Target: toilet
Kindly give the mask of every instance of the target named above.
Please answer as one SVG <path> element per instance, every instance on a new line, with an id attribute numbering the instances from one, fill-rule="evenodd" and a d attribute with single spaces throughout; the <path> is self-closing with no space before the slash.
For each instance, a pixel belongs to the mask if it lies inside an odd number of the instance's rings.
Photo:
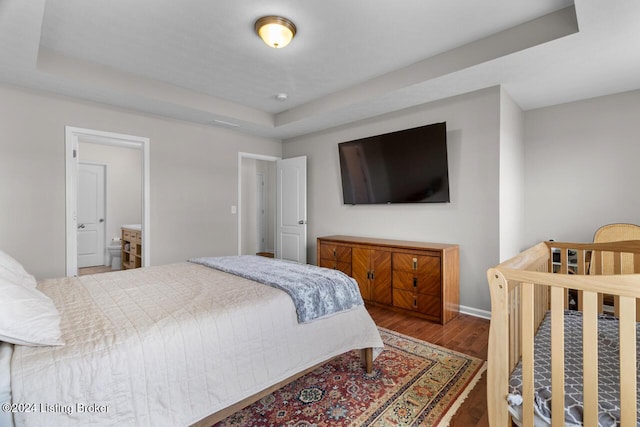
<path id="1" fill-rule="evenodd" d="M 121 270 L 121 243 L 118 239 L 118 241 L 112 241 L 107 247 L 110 257 L 112 270 Z"/>

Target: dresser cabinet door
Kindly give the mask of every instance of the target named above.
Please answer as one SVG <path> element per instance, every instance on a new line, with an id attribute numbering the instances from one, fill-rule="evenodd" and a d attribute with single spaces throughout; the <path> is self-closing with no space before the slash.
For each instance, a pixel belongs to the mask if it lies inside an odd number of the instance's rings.
<path id="1" fill-rule="evenodd" d="M 360 289 L 361 295 L 364 300 L 371 300 L 371 285 L 369 280 L 370 274 L 370 250 L 358 248 L 353 248 L 352 253 L 352 276 L 357 282 Z"/>
<path id="2" fill-rule="evenodd" d="M 386 251 L 372 251 L 371 256 L 371 300 L 379 303 L 391 305 L 392 300 L 391 273 L 391 253 Z"/>
<path id="3" fill-rule="evenodd" d="M 387 251 L 383 251 L 358 248 L 353 248 L 352 255 L 352 268 L 353 276 L 359 284 L 363 299 L 385 304 L 391 304 L 392 299 L 391 286 L 391 253 Z"/>

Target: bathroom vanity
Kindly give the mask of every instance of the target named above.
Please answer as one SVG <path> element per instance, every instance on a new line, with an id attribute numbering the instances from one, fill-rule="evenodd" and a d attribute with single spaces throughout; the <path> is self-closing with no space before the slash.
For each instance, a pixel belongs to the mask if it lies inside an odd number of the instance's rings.
<path id="1" fill-rule="evenodd" d="M 141 227 L 136 225 L 132 226 L 123 226 L 121 229 L 122 234 L 121 243 L 121 261 L 123 270 L 127 269 L 140 268 L 142 265 L 142 236 Z"/>

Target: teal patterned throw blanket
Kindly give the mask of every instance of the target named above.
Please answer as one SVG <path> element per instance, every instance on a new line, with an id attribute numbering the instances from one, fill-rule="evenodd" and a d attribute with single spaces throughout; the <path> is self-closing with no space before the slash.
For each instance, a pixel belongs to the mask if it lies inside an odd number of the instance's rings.
<path id="1" fill-rule="evenodd" d="M 190 259 L 189 261 L 252 280 L 285 291 L 292 299 L 296 308 L 299 323 L 307 323 L 319 318 L 355 307 L 364 305 L 356 280 L 339 271 L 295 262 L 250 255 L 242 256 L 206 257 Z"/>

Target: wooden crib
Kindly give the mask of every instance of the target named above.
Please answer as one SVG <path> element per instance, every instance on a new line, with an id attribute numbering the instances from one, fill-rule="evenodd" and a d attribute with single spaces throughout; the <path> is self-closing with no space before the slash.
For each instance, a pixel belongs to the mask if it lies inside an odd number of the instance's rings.
<path id="1" fill-rule="evenodd" d="M 550 312 L 551 379 L 551 401 L 550 418 L 553 426 L 565 426 L 565 310 L 571 305 L 582 312 L 582 320 L 583 418 L 584 426 L 598 426 L 598 350 L 598 317 L 605 307 L 603 301 L 613 300 L 613 313 L 619 320 L 611 319 L 616 323 L 619 336 L 620 397 L 619 406 L 620 426 L 637 426 L 637 371 L 636 328 L 637 300 L 640 296 L 640 255 L 640 240 L 606 243 L 576 243 L 542 242 L 491 269 L 487 273 L 491 294 L 492 309 L 488 351 L 487 394 L 489 422 L 492 427 L 511 426 L 511 418 L 507 397 L 510 391 L 510 375 L 521 360 L 522 386 L 519 424 L 527 427 L 534 426 L 534 371 L 534 338 L 545 316 Z"/>

